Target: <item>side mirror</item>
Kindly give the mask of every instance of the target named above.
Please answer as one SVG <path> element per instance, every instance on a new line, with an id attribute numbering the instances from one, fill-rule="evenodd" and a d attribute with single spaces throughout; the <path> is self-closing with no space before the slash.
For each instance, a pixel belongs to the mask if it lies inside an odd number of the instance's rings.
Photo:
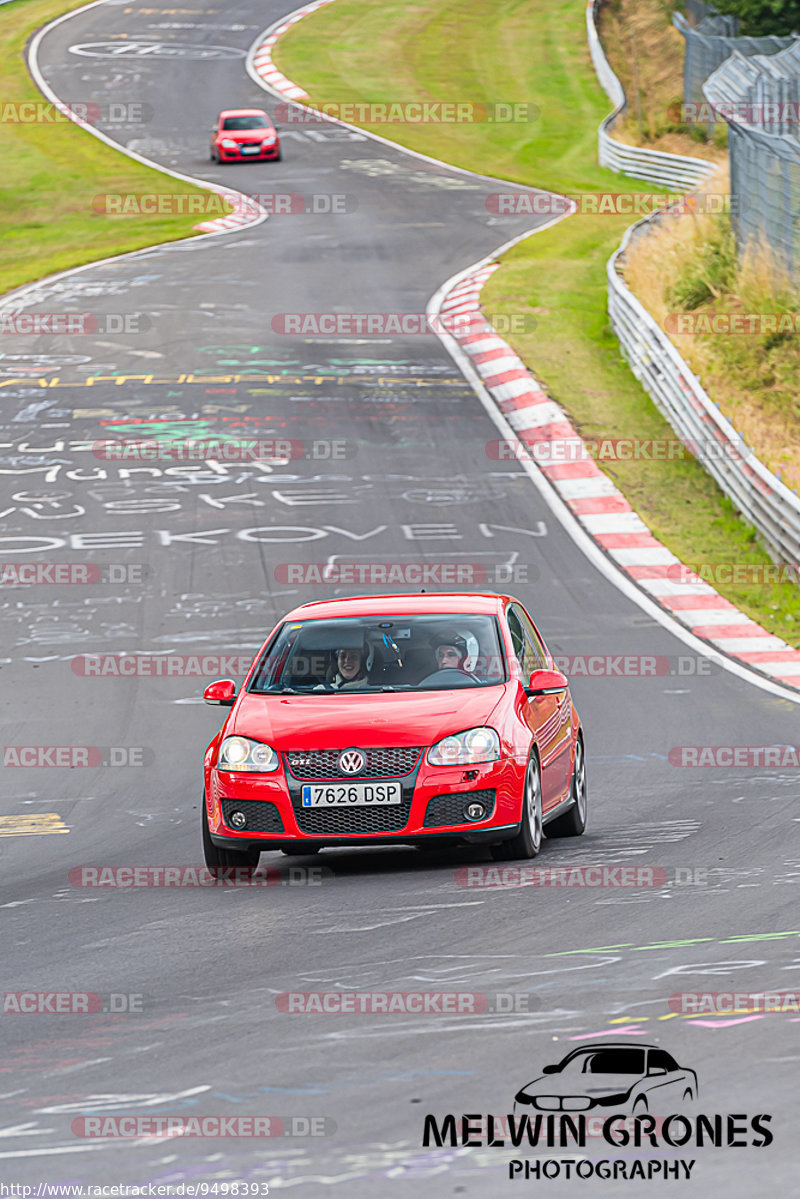
<path id="1" fill-rule="evenodd" d="M 559 1065 L 548 1065 L 543 1068 L 543 1074 L 553 1074 L 559 1072 Z"/>
<path id="2" fill-rule="evenodd" d="M 526 696 L 531 697 L 558 694 L 567 690 L 569 686 L 566 676 L 558 670 L 540 670 L 533 671 L 530 677 L 529 686 L 525 688 Z"/>
<path id="3" fill-rule="evenodd" d="M 204 691 L 203 698 L 207 704 L 221 706 L 232 706 L 235 701 L 235 684 L 233 680 L 226 679 L 224 680 L 216 681 L 208 685 Z"/>
<path id="4" fill-rule="evenodd" d="M 648 1071 L 648 1076 L 662 1075 L 666 1075 L 668 1072 L 666 1067 L 650 1067 Z"/>

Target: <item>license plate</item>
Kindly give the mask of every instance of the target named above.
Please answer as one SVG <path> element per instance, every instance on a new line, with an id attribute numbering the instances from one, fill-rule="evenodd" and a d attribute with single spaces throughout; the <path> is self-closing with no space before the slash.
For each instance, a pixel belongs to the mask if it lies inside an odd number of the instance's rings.
<path id="1" fill-rule="evenodd" d="M 307 808 L 337 808 L 359 806 L 377 806 L 396 805 L 402 803 L 402 785 L 398 782 L 379 783 L 307 784 L 302 786 L 302 807 Z"/>
<path id="2" fill-rule="evenodd" d="M 256 154 L 260 152 L 261 146 L 243 146 L 240 148 L 242 154 Z"/>

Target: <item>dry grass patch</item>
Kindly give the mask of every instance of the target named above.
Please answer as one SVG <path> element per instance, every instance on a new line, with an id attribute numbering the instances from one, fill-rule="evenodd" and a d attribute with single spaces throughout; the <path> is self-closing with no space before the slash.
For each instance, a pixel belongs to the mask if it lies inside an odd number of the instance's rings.
<path id="1" fill-rule="evenodd" d="M 721 163 L 726 157 L 724 128 L 718 132 L 718 143 L 708 141 L 703 130 L 680 123 L 679 108 L 683 98 L 684 39 L 671 22 L 676 5 L 668 0 L 612 0 L 601 7 L 598 23 L 604 49 L 611 65 L 623 85 L 629 105 L 612 129 L 613 136 L 624 143 L 667 152 L 704 158 Z"/>
<path id="2" fill-rule="evenodd" d="M 800 400 L 797 393 L 800 376 L 800 333 L 762 331 L 761 316 L 789 318 L 782 324 L 800 324 L 800 292 L 764 246 L 752 246 L 739 263 L 729 216 L 706 214 L 660 216 L 630 247 L 624 263 L 625 277 L 639 299 L 655 317 L 725 415 L 765 465 L 796 490 L 800 485 Z M 687 313 L 703 316 L 746 317 L 745 328 L 757 326 L 758 332 L 674 332 L 676 315 Z M 709 189 L 727 192 L 727 173 L 719 172 Z"/>

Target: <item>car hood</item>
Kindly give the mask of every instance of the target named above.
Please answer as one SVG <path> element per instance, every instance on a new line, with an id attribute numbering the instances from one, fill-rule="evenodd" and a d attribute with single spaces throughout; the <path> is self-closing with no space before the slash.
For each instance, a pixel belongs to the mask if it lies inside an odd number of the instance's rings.
<path id="1" fill-rule="evenodd" d="M 240 700 L 226 731 L 264 741 L 278 750 L 369 748 L 391 745 L 397 747 L 428 746 L 449 734 L 485 724 L 502 697 L 504 689 L 500 686 L 435 692 L 317 695 L 311 696 L 261 695 L 245 693 Z"/>
<path id="2" fill-rule="evenodd" d="M 562 1077 L 556 1074 L 543 1076 L 524 1086 L 519 1093 L 531 1096 L 554 1096 L 558 1097 L 575 1096 L 583 1096 L 594 1097 L 628 1092 L 640 1079 L 638 1075 L 624 1074 L 608 1074 L 578 1077 L 574 1075 Z"/>

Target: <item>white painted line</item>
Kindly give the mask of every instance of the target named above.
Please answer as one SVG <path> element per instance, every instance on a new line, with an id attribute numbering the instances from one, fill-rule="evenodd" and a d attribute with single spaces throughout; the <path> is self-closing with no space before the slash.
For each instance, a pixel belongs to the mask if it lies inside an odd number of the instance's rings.
<path id="1" fill-rule="evenodd" d="M 649 533 L 649 529 L 634 511 L 628 512 L 588 514 L 583 514 L 578 517 L 588 532 L 595 535 L 604 534 L 630 534 Z"/>
<path id="2" fill-rule="evenodd" d="M 717 596 L 715 590 L 705 583 L 682 582 L 674 580 L 660 578 L 658 579 L 640 579 L 638 585 L 655 595 L 672 596 L 686 596 L 690 595 L 705 596 Z"/>
<path id="3" fill-rule="evenodd" d="M 514 431 L 523 431 L 536 428 L 540 428 L 546 425 L 563 422 L 566 418 L 559 406 L 548 399 L 539 403 L 508 413 L 508 421 Z M 494 394 L 495 396 L 500 389 L 495 389 Z M 529 382 L 527 386 L 529 390 L 531 386 Z"/>
<path id="4" fill-rule="evenodd" d="M 602 474 L 584 477 L 554 480 L 554 485 L 565 500 L 617 495 L 618 491 L 613 481 Z"/>

